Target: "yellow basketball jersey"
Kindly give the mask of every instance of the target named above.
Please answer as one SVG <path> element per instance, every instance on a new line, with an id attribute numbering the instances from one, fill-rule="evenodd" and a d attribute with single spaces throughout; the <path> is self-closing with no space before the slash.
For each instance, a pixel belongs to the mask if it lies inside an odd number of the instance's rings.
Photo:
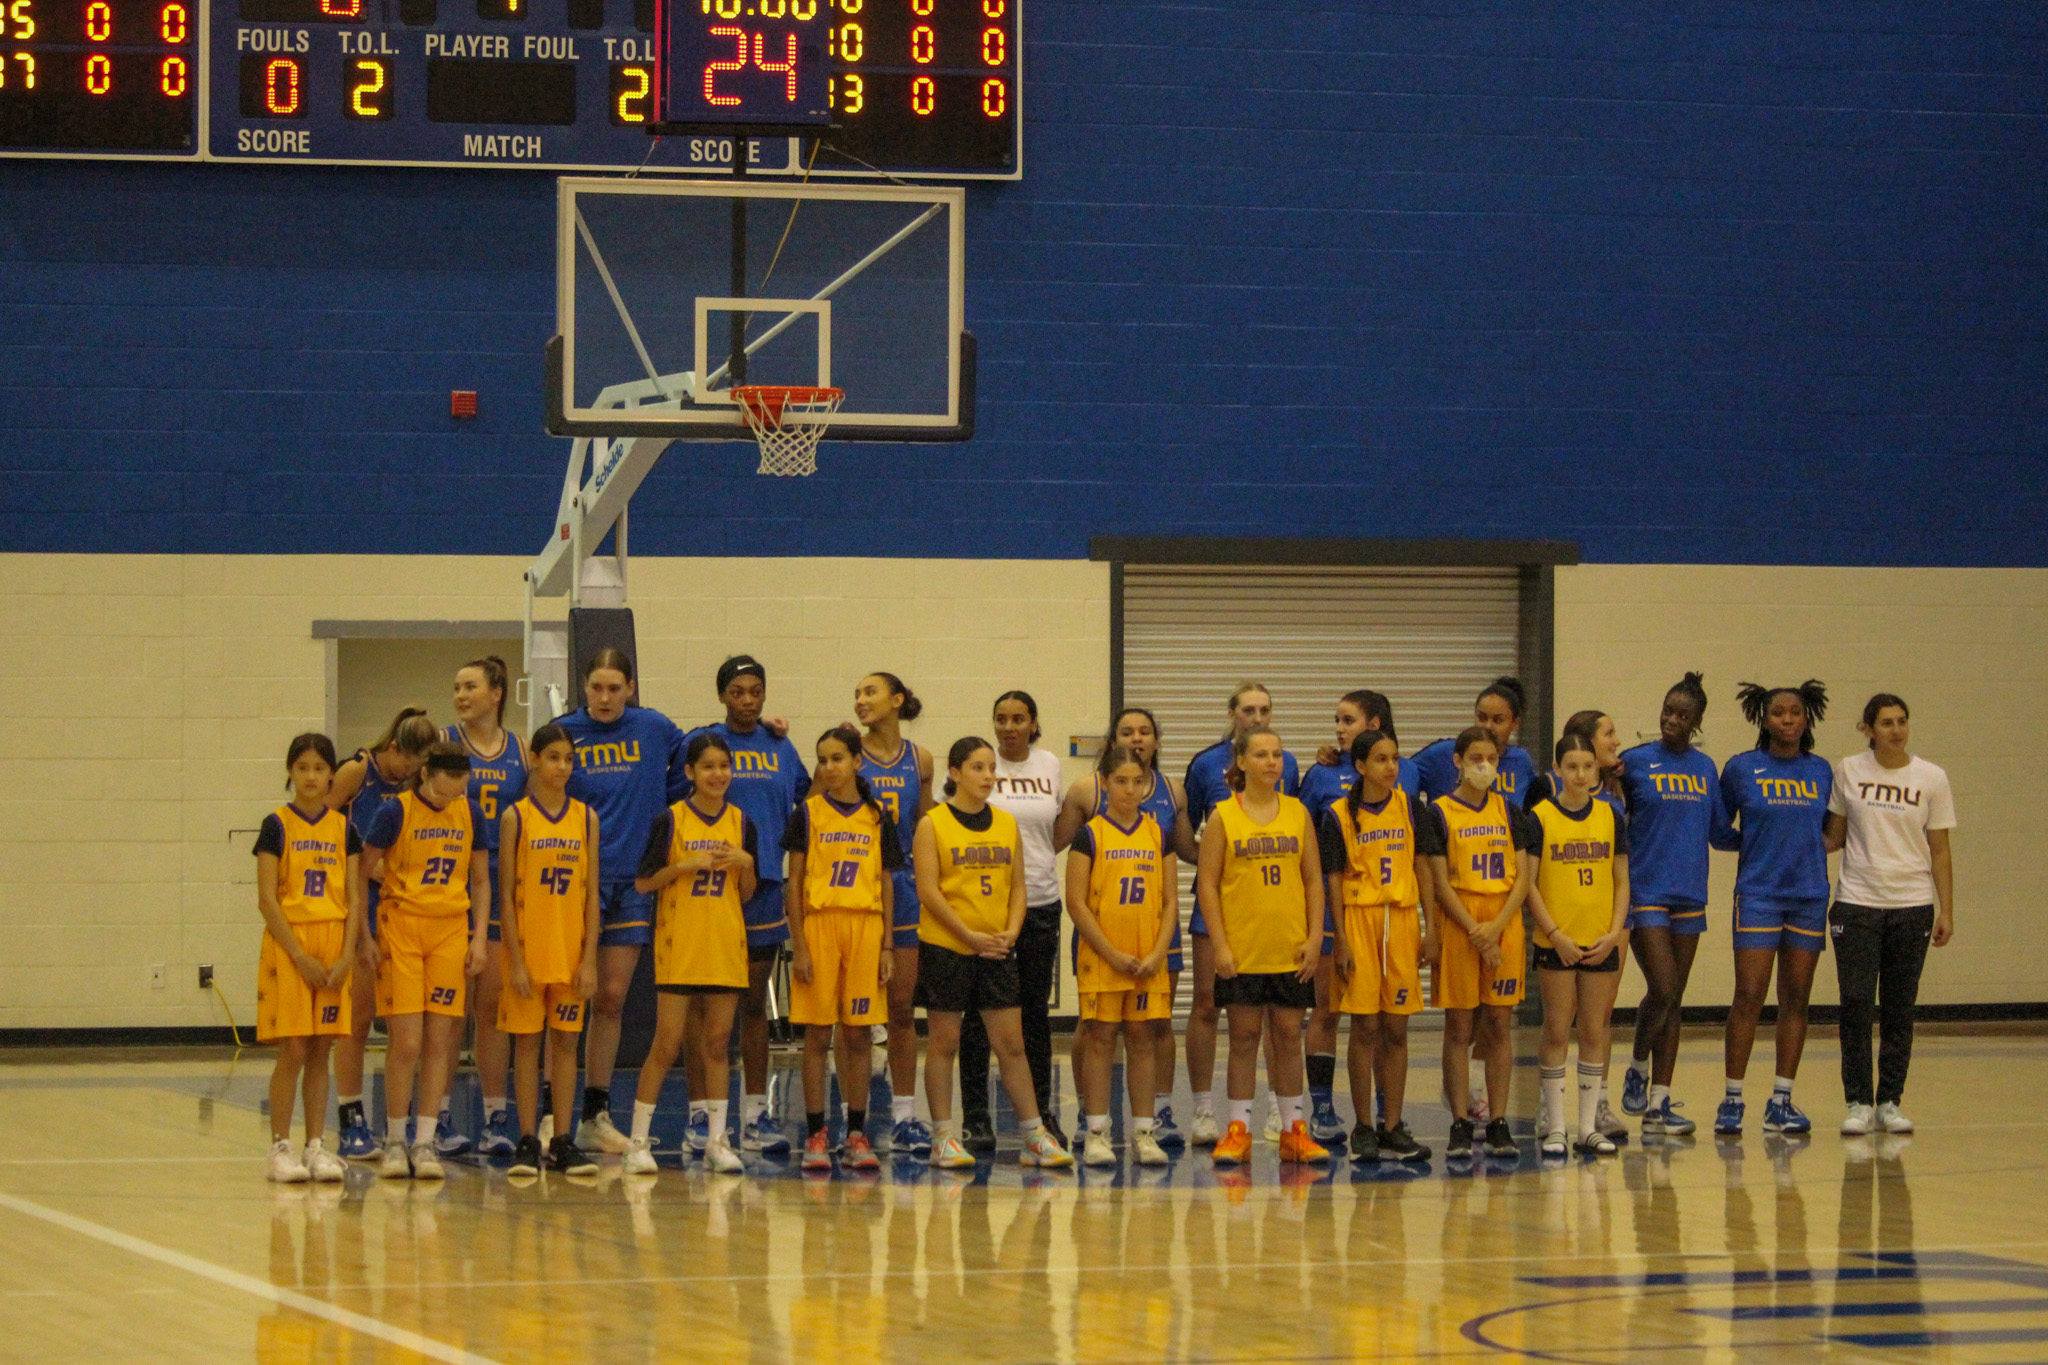
<path id="1" fill-rule="evenodd" d="M 500 850 L 500 872 L 514 887 L 522 951 L 531 981 L 536 984 L 569 983 L 581 961 L 586 932 L 588 884 L 594 852 L 589 845 L 589 807 L 573 798 L 566 798 L 563 809 L 550 815 L 531 795 L 512 807 L 517 824 L 516 842 Z"/>
<path id="2" fill-rule="evenodd" d="M 1300 866 L 1304 840 L 1312 841 L 1306 809 L 1295 797 L 1278 794 L 1278 807 L 1271 821 L 1257 824 L 1243 808 L 1241 795 L 1234 794 L 1214 809 L 1226 839 L 1220 889 L 1226 937 L 1239 973 L 1266 974 L 1296 971 L 1295 955 L 1307 938 L 1306 895 Z"/>
<path id="3" fill-rule="evenodd" d="M 394 798 L 402 810 L 398 837 L 386 852 L 379 908 L 429 918 L 465 916 L 471 912 L 468 882 L 471 856 L 476 843 L 468 797 L 459 795 L 443 809 L 436 809 L 416 791 L 407 791 Z"/>
<path id="4" fill-rule="evenodd" d="M 1376 812 L 1370 805 L 1359 806 L 1355 819 L 1350 799 L 1340 799 L 1331 806 L 1347 850 L 1348 866 L 1342 880 L 1344 906 L 1353 907 L 1384 905 L 1405 908 L 1419 905 L 1412 809 L 1407 794 L 1397 787 Z"/>
<path id="5" fill-rule="evenodd" d="M 730 870 L 705 868 L 685 874 L 660 891 L 655 934 L 657 984 L 748 985 L 746 930 L 738 877 Z M 688 853 L 710 850 L 721 844 L 744 847 L 745 817 L 738 807 L 728 801 L 716 816 L 706 820 L 686 798 L 671 807 L 673 826 L 667 863 L 674 866 Z"/>
<path id="6" fill-rule="evenodd" d="M 804 903 L 808 910 L 850 910 L 879 913 L 883 909 L 881 887 L 884 879 L 882 822 L 885 817 L 876 806 L 863 802 L 848 811 L 824 794 L 814 794 L 805 801 L 807 840 L 805 855 Z"/>
<path id="7" fill-rule="evenodd" d="M 992 806 L 986 808 L 992 817 L 988 830 L 977 832 L 962 825 L 950 804 L 940 803 L 929 812 L 940 866 L 940 887 L 948 904 L 968 928 L 980 933 L 999 933 L 1008 928 L 1012 878 L 1022 873 L 1014 864 L 1019 841 L 1018 827 L 1013 815 Z M 919 938 L 959 953 L 970 953 L 969 947 L 946 930 L 933 916 L 920 916 Z"/>
<path id="8" fill-rule="evenodd" d="M 1501 793 L 1489 790 L 1482 805 L 1475 809 L 1454 792 L 1435 801 L 1434 808 L 1442 816 L 1447 836 L 1447 864 L 1450 883 L 1455 890 L 1504 895 L 1512 890 L 1519 874 L 1509 807 Z"/>
<path id="9" fill-rule="evenodd" d="M 1543 827 L 1536 886 L 1553 920 L 1575 943 L 1584 946 L 1607 933 L 1613 921 L 1615 899 L 1614 856 L 1617 841 L 1615 811 L 1607 802 L 1596 798 L 1577 818 L 1550 800 L 1540 800 L 1530 812 Z"/>
<path id="10" fill-rule="evenodd" d="M 1159 935 L 1161 918 L 1169 912 L 1164 899 L 1164 853 L 1159 825 L 1141 810 L 1132 829 L 1121 828 L 1107 815 L 1094 816 L 1086 826 L 1095 849 L 1090 862 L 1088 906 L 1109 942 L 1120 951 L 1142 957 L 1151 951 Z M 1115 992 L 1147 987 L 1116 972 L 1097 955 L 1084 938 L 1080 946 L 1077 977 L 1078 989 L 1084 992 Z M 1156 988 L 1164 989 L 1164 967 Z"/>
<path id="11" fill-rule="evenodd" d="M 319 818 L 311 821 L 289 803 L 275 812 L 283 828 L 282 848 L 278 858 L 276 894 L 279 907 L 287 921 L 295 924 L 346 919 L 348 910 L 346 814 L 338 810 L 325 811 Z"/>

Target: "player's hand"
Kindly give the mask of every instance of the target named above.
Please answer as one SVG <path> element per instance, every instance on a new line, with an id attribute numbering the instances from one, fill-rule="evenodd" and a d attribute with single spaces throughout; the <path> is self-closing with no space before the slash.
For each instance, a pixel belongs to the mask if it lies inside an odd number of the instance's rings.
<path id="1" fill-rule="evenodd" d="M 1482 944 L 1474 943 L 1478 949 L 1481 962 L 1483 967 L 1490 972 L 1499 967 L 1502 960 L 1502 954 L 1498 943 L 1488 943 Z"/>
<path id="2" fill-rule="evenodd" d="M 1316 762 L 1323 766 L 1334 766 L 1339 762 L 1340 752 L 1335 746 L 1325 745 L 1317 749 Z"/>
<path id="3" fill-rule="evenodd" d="M 1937 915 L 1931 934 L 1931 945 L 1938 948 L 1946 946 L 1953 937 L 1952 911 L 1944 910 Z"/>
<path id="4" fill-rule="evenodd" d="M 1237 966 L 1233 955 L 1227 943 L 1219 935 L 1212 939 L 1214 946 L 1214 964 L 1215 976 L 1220 979 L 1234 979 L 1237 974 Z"/>
<path id="5" fill-rule="evenodd" d="M 587 1001 L 593 998 L 596 992 L 598 983 L 597 973 L 594 963 L 586 960 L 578 969 L 575 985 L 579 998 Z"/>
<path id="6" fill-rule="evenodd" d="M 293 954 L 294 966 L 308 987 L 316 991 L 324 988 L 327 977 L 327 966 L 300 949 Z"/>
<path id="7" fill-rule="evenodd" d="M 723 843 L 708 853 L 709 865 L 715 870 L 725 870 L 751 864 L 752 860 L 742 849 L 727 843 Z"/>
<path id="8" fill-rule="evenodd" d="M 716 853 L 712 851 L 692 850 L 684 853 L 679 860 L 663 871 L 677 874 L 670 878 L 670 882 L 679 879 L 682 873 L 711 869 L 715 866 Z"/>
<path id="9" fill-rule="evenodd" d="M 1141 980 L 1150 974 L 1146 969 L 1146 961 L 1135 955 L 1119 952 L 1111 961 L 1118 974 L 1135 979 Z"/>
<path id="10" fill-rule="evenodd" d="M 1440 965 L 1442 953 L 1442 937 L 1440 933 L 1431 933 L 1425 930 L 1421 937 L 1420 948 L 1421 959 L 1433 969 Z"/>
<path id="11" fill-rule="evenodd" d="M 1132 974 L 1138 980 L 1148 980 L 1159 973 L 1166 961 L 1166 954 L 1162 952 L 1154 952 L 1139 960 L 1138 967 Z"/>
<path id="12" fill-rule="evenodd" d="M 1320 940 L 1306 940 L 1296 951 L 1296 980 L 1306 983 L 1314 980 L 1320 964 Z"/>
<path id="13" fill-rule="evenodd" d="M 797 944 L 793 951 L 791 970 L 793 981 L 808 985 L 812 979 L 812 965 L 807 948 Z"/>
<path id="14" fill-rule="evenodd" d="M 759 723 L 777 740 L 786 738 L 789 730 L 789 723 L 786 717 L 778 716 L 763 718 Z"/>
<path id="15" fill-rule="evenodd" d="M 1483 949 L 1494 949 L 1497 958 L 1500 940 L 1508 921 L 1508 916 L 1502 915 L 1478 925 L 1470 935 L 1475 946 Z"/>
<path id="16" fill-rule="evenodd" d="M 882 993 L 886 995 L 888 987 L 893 978 L 894 972 L 895 950 L 885 942 L 879 954 L 878 981 Z"/>
<path id="17" fill-rule="evenodd" d="M 1354 956 L 1348 939 L 1340 938 L 1333 951 L 1333 968 L 1338 978 L 1345 981 L 1349 980 L 1355 968 Z"/>
<path id="18" fill-rule="evenodd" d="M 485 934 L 479 933 L 472 937 L 465 965 L 466 975 L 473 977 L 481 975 L 487 964 L 487 938 Z"/>
<path id="19" fill-rule="evenodd" d="M 1599 959 L 1592 954 L 1601 947 L 1599 940 L 1589 949 L 1582 949 L 1566 934 L 1555 932 L 1548 937 L 1547 943 L 1566 967 L 1574 967 L 1582 960 L 1589 960 L 1589 964 Z"/>
<path id="20" fill-rule="evenodd" d="M 341 988 L 346 984 L 354 967 L 354 962 L 346 957 L 341 957 L 326 969 L 326 988 L 332 990 Z"/>
<path id="21" fill-rule="evenodd" d="M 978 956 L 999 960 L 1008 957 L 1009 947 L 1006 935 L 975 933 L 970 935 L 968 941 Z"/>
<path id="22" fill-rule="evenodd" d="M 510 966 L 508 983 L 521 999 L 531 999 L 533 995 L 533 988 L 529 972 L 524 961 L 512 961 Z"/>

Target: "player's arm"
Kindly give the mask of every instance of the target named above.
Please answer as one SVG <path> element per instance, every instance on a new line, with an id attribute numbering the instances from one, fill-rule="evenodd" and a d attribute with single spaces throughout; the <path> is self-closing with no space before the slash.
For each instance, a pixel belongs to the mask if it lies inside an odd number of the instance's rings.
<path id="1" fill-rule="evenodd" d="M 920 818 L 937 804 L 933 795 L 934 783 L 934 767 L 931 755 L 921 746 L 913 746 L 917 759 L 917 770 L 919 777 L 919 788 L 916 811 Z"/>
<path id="2" fill-rule="evenodd" d="M 1304 940 L 1298 955 L 1297 978 L 1304 982 L 1313 980 L 1319 967 L 1325 922 L 1326 890 L 1322 874 L 1321 850 L 1315 831 L 1304 810 L 1300 857 L 1300 873 L 1305 893 L 1307 926 Z"/>
<path id="3" fill-rule="evenodd" d="M 727 861 L 727 866 L 736 873 L 739 898 L 744 901 L 752 898 L 758 886 L 759 835 L 753 821 L 742 813 L 742 845 Z"/>
<path id="4" fill-rule="evenodd" d="M 805 928 L 808 911 L 806 900 L 806 870 L 808 855 L 806 851 L 785 852 L 785 909 L 792 951 L 792 976 L 796 981 L 807 983 L 811 980 L 812 970 Z M 883 877 L 885 887 L 889 878 Z"/>
<path id="5" fill-rule="evenodd" d="M 1010 881 L 1009 908 L 1005 930 L 1001 937 L 1001 952 L 997 955 L 1006 956 L 1019 937 L 1027 912 L 1027 892 L 1023 874 L 1024 860 L 1020 832 L 1013 832 L 1011 851 L 1013 872 Z"/>
<path id="6" fill-rule="evenodd" d="M 1840 852 L 1846 847 L 1846 816 L 1830 811 L 1825 817 L 1823 833 L 1824 839 L 1824 850 L 1828 855 Z"/>
<path id="7" fill-rule="evenodd" d="M 1625 951 L 1628 939 L 1627 920 L 1630 898 L 1629 858 L 1626 852 L 1617 852 L 1612 859 L 1612 873 L 1615 894 L 1609 929 L 1593 946 L 1588 955 L 1595 962 L 1603 961 L 1608 951 Z"/>
<path id="8" fill-rule="evenodd" d="M 1335 927 L 1332 952 L 1333 968 L 1340 979 L 1348 979 L 1354 964 L 1342 914 L 1344 877 L 1349 869 L 1349 852 L 1345 845 L 1342 821 L 1333 807 L 1323 815 L 1316 828 L 1320 874 L 1323 882 L 1326 906 L 1339 907 L 1339 913 L 1329 916 Z"/>
<path id="9" fill-rule="evenodd" d="M 1220 896 L 1220 882 L 1226 837 L 1221 820 L 1205 826 L 1200 839 L 1196 894 L 1197 905 L 1201 909 L 1210 938 L 1216 975 L 1223 978 L 1235 978 L 1237 968 L 1227 940 Z"/>
<path id="10" fill-rule="evenodd" d="M 259 911 L 265 923 L 266 931 L 284 950 L 301 976 L 311 988 L 318 990 L 324 985 L 326 966 L 318 962 L 303 948 L 282 912 L 276 893 L 280 860 L 278 854 L 260 848 L 256 855 L 258 871 L 257 893 Z"/>
<path id="11" fill-rule="evenodd" d="M 1179 779 L 1166 777 L 1175 805 L 1175 817 L 1173 835 L 1173 852 L 1178 859 L 1194 865 L 1198 860 L 1199 855 L 1194 828 L 1189 815 L 1187 798 L 1184 785 Z"/>
<path id="12" fill-rule="evenodd" d="M 1069 784 L 1055 821 L 1053 839 L 1055 852 L 1068 850 L 1076 836 L 1092 815 L 1093 795 L 1093 779 L 1081 779 Z"/>
<path id="13" fill-rule="evenodd" d="M 326 797 L 326 806 L 332 810 L 345 809 L 359 793 L 366 779 L 369 759 L 367 755 L 360 759 L 352 758 L 342 763 L 335 774 Z"/>
<path id="14" fill-rule="evenodd" d="M 588 852 L 584 876 L 585 892 L 584 946 L 576 984 L 581 999 L 588 1000 L 595 995 L 597 987 L 597 960 L 599 939 L 601 931 L 601 911 L 599 881 L 595 873 L 596 850 L 600 847 L 600 819 L 595 809 L 587 807 L 587 832 L 585 848 Z"/>
<path id="15" fill-rule="evenodd" d="M 1166 962 L 1171 951 L 1173 937 L 1178 925 L 1178 860 L 1169 850 L 1163 853 L 1161 869 L 1162 909 L 1159 929 L 1155 937 L 1154 945 L 1141 964 L 1140 977 L 1150 977 Z"/>
<path id="16" fill-rule="evenodd" d="M 1090 883 L 1094 858 L 1094 844 L 1091 837 L 1069 849 L 1065 867 L 1065 904 L 1078 932 L 1093 952 L 1129 975 L 1137 974 L 1109 942 L 1090 903 Z"/>
<path id="17" fill-rule="evenodd" d="M 471 913 L 471 938 L 466 973 L 471 976 L 480 975 L 487 964 L 488 946 L 487 930 L 490 902 L 489 855 L 473 834 L 469 854 L 468 882 Z M 473 818 L 476 813 L 473 802 Z"/>
<path id="18" fill-rule="evenodd" d="M 1742 845 L 1740 819 L 1742 787 L 1732 759 L 1729 766 L 1723 770 L 1719 786 L 1720 799 L 1711 815 L 1709 839 L 1710 846 L 1718 851 L 1740 852 Z"/>
<path id="19" fill-rule="evenodd" d="M 1933 878 L 1937 900 L 1937 912 L 1930 942 L 1936 947 L 1944 946 L 1953 938 L 1953 874 L 1950 830 L 1945 828 L 1927 830 Z"/>
<path id="20" fill-rule="evenodd" d="M 523 932 L 519 912 L 519 891 L 522 883 L 523 841 L 516 806 L 506 809 L 500 820 L 499 848 L 501 855 L 499 898 L 499 915 L 505 964 L 505 983 L 522 998 L 531 998 L 532 988 L 523 947 Z"/>
<path id="21" fill-rule="evenodd" d="M 344 835 L 345 854 L 343 892 L 347 910 L 341 954 L 327 969 L 327 985 L 331 990 L 345 984 L 355 964 L 362 940 L 366 918 L 366 908 L 362 891 L 360 846 L 352 827 Z"/>
<path id="22" fill-rule="evenodd" d="M 668 860 L 674 832 L 674 814 L 672 810 L 664 810 L 651 827 L 636 874 L 634 885 L 637 892 L 644 894 L 656 893 L 677 881 L 688 871 L 696 870 L 691 862 L 706 855 L 686 853 L 678 862 L 671 864 Z"/>

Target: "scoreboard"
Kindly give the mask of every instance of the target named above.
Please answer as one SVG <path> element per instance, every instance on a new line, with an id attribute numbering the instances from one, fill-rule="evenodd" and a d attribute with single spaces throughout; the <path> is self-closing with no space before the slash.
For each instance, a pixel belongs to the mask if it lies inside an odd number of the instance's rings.
<path id="1" fill-rule="evenodd" d="M 751 173 L 1013 179 L 1021 175 L 1021 0 L 0 0 L 0 155 L 712 172 L 729 170 L 737 140 Z M 657 124 L 688 124 L 689 133 L 650 136 Z"/>

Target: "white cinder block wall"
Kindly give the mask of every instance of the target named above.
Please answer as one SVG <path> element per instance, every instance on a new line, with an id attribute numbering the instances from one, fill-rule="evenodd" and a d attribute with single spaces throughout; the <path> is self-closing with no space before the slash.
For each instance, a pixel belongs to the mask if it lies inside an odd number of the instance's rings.
<path id="1" fill-rule="evenodd" d="M 0 749 L 12 767 L 0 798 L 0 1028 L 206 1025 L 224 1023 L 218 1002 L 196 990 L 194 965 L 211 961 L 243 1025 L 251 1024 L 258 937 L 245 835 L 280 799 L 283 743 L 328 714 L 326 644 L 309 633 L 314 619 L 510 621 L 521 614 L 520 560 L 485 558 L 11 555 L 0 558 Z M 2048 941 L 2036 889 L 2048 878 L 2042 809 L 2023 797 L 2033 741 L 2028 720 L 2048 678 L 2048 571 L 1587 566 L 1558 571 L 1557 708 L 1610 710 L 1626 735 L 1651 732 L 1664 689 L 1687 667 L 1704 669 L 1713 701 L 1702 745 L 1718 759 L 1753 741 L 1732 700 L 1736 681 L 1827 680 L 1840 708 L 1821 731 L 1821 752 L 1835 758 L 1856 746 L 1852 718 L 1872 690 L 1900 691 L 1915 707 L 1916 748 L 1951 770 L 1958 798 L 1959 940 L 1931 960 L 1924 999 L 1951 1003 L 2048 999 Z M 1064 754 L 1067 735 L 1099 731 L 1108 704 L 1107 566 L 1073 561 L 803 560 L 636 560 L 631 574 L 647 699 L 687 724 L 713 718 L 712 672 L 730 651 L 754 652 L 770 670 L 770 711 L 788 716 L 802 751 L 825 725 L 849 716 L 853 681 L 878 667 L 901 674 L 928 702 L 912 735 L 938 752 L 961 733 L 984 733 L 993 696 L 1020 685 L 1040 700 L 1048 747 Z M 1692 1003 L 1724 1003 L 1730 984 L 1725 915 L 1733 858 L 1716 858 L 1714 933 L 1696 971 Z M 446 721 L 445 685 L 426 699 Z M 165 988 L 150 988 L 153 963 L 165 964 Z M 343 730 L 344 751 L 371 737 Z M 1834 999 L 1829 966 L 1817 998 Z"/>

